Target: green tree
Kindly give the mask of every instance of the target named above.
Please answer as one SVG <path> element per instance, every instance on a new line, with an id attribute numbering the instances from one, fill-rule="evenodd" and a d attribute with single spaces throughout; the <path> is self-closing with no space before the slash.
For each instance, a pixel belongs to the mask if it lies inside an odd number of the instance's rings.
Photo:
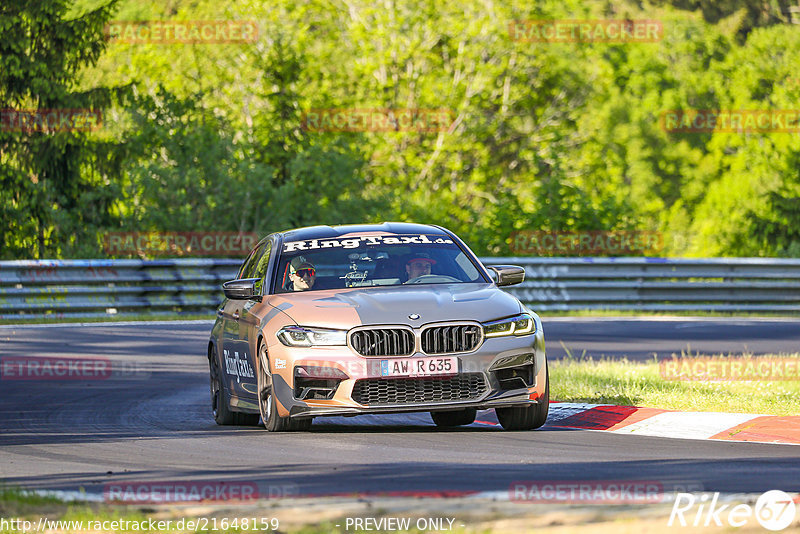
<path id="1" fill-rule="evenodd" d="M 693 11 L 699 11 L 707 22 L 714 24 L 719 23 L 736 33 L 743 39 L 754 28 L 784 23 L 793 21 L 790 9 L 798 4 L 792 0 L 657 0 L 658 3 L 671 5 L 679 9 Z"/>
<path id="2" fill-rule="evenodd" d="M 234 141 L 230 126 L 225 119 L 202 108 L 199 98 L 179 98 L 160 87 L 151 95 L 137 94 L 121 112 L 129 123 L 122 134 L 126 155 L 120 169 L 122 190 L 113 210 L 118 216 L 118 229 L 125 231 L 253 231 L 248 214 L 258 203 L 252 192 L 258 190 L 268 197 L 272 187 L 270 183 L 259 178 L 269 175 L 270 170 L 244 157 L 242 153 L 246 148 Z"/>
<path id="3" fill-rule="evenodd" d="M 109 207 L 118 194 L 114 184 L 114 177 L 119 164 L 119 153 L 113 140 L 99 138 L 90 132 L 62 127 L 53 131 L 48 129 L 5 126 L 0 133 L 0 253 L 4 258 L 57 256 L 65 250 L 74 253 L 92 229 L 107 224 L 111 218 Z M 36 2 L 24 0 L 5 0 L 0 7 L 0 101 L 5 105 L 5 121 L 11 121 L 15 113 L 21 111 L 40 118 L 45 110 L 95 110 L 101 114 L 123 90 L 101 87 L 78 91 L 76 80 L 81 69 L 94 64 L 105 48 L 104 26 L 115 8 L 115 0 L 76 18 L 65 18 L 70 4 L 67 0 Z"/>
<path id="4" fill-rule="evenodd" d="M 314 74 L 307 54 L 292 44 L 291 36 L 276 29 L 268 49 L 254 59 L 255 68 L 262 74 L 262 82 L 255 93 L 260 106 L 255 115 L 250 139 L 253 159 L 272 172 L 267 177 L 267 188 L 254 190 L 258 200 L 251 213 L 252 226 L 262 231 L 268 231 L 318 224 L 337 224 L 377 219 L 386 202 L 380 195 L 373 193 L 366 181 L 365 167 L 368 157 L 359 147 L 338 136 L 321 136 L 310 133 L 304 127 L 303 92 L 309 92 L 304 82 Z"/>
<path id="5" fill-rule="evenodd" d="M 94 232 L 106 227 L 134 230 L 239 230 L 263 233 L 294 226 L 381 220 L 410 220 L 443 224 L 460 233 L 480 254 L 508 254 L 510 234 L 519 230 L 662 230 L 669 255 L 796 255 L 799 136 L 792 134 L 732 132 L 667 133 L 659 121 L 664 111 L 688 109 L 795 109 L 800 95 L 800 35 L 788 21 L 789 0 L 677 0 L 584 2 L 577 0 L 495 3 L 389 0 L 377 6 L 368 0 L 179 0 L 158 4 L 119 0 L 121 20 L 254 20 L 261 34 L 255 44 L 112 44 L 93 67 L 99 53 L 92 48 L 66 67 L 54 59 L 67 94 L 103 100 L 94 86 L 133 83 L 137 96 L 110 110 L 108 123 L 99 134 L 2 134 L 0 213 L 5 257 L 29 257 L 38 253 L 82 255 Z M 33 44 L 17 27 L 45 28 L 92 20 L 92 29 L 69 43 L 100 34 L 104 9 L 92 11 L 99 0 L 76 0 L 75 14 L 29 23 L 56 8 L 22 5 L 2 6 L 2 97 L 11 107 L 90 106 L 92 102 L 40 99 L 53 82 L 45 59 L 28 60 L 22 52 L 57 56 L 57 49 Z M 627 19 L 662 20 L 664 37 L 656 43 L 552 42 L 531 43 L 514 39 L 508 24 L 531 19 Z M 318 132 L 302 128 L 306 111 L 333 108 L 450 110 L 452 123 L 439 131 Z"/>

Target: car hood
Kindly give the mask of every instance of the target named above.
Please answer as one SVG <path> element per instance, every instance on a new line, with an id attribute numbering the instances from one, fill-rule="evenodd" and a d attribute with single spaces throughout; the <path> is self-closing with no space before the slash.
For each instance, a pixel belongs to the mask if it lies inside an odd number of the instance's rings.
<path id="1" fill-rule="evenodd" d="M 314 291 L 273 295 L 268 302 L 281 310 L 300 325 L 334 328 L 350 328 L 361 325 L 406 324 L 417 326 L 432 322 L 462 320 L 488 321 L 517 314 L 523 309 L 515 297 L 497 288 L 494 284 L 480 283 L 460 283 L 456 284 L 432 284 L 428 285 L 358 288 Z M 421 317 L 416 320 L 409 320 L 409 314 L 416 314 Z"/>

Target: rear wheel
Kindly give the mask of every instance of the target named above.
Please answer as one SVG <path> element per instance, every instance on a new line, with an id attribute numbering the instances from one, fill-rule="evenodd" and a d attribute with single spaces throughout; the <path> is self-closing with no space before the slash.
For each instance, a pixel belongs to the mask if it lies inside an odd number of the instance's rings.
<path id="1" fill-rule="evenodd" d="M 213 347 L 209 347 L 210 388 L 212 413 L 215 421 L 218 425 L 254 425 L 258 423 L 258 415 L 235 412 L 230 409 L 230 395 L 227 390 L 224 374 L 221 369 Z"/>
<path id="2" fill-rule="evenodd" d="M 289 417 L 283 417 L 278 414 L 277 409 L 273 384 L 272 376 L 269 370 L 269 360 L 265 344 L 261 341 L 259 345 L 258 355 L 259 359 L 258 364 L 258 373 L 257 382 L 258 400 L 262 423 L 267 430 L 273 432 L 281 432 L 297 430 L 308 430 L 312 422 L 312 418 L 291 420 Z"/>
<path id="3" fill-rule="evenodd" d="M 454 427 L 472 424 L 475 420 L 477 411 L 475 408 L 467 408 L 467 409 L 447 411 L 443 411 L 431 412 L 431 416 L 434 423 L 440 427 Z"/>
<path id="4" fill-rule="evenodd" d="M 538 404 L 531 405 L 523 407 L 501 408 L 496 408 L 496 415 L 502 427 L 506 430 L 529 430 L 541 427 L 546 421 L 549 410 L 549 370 L 546 370 L 546 382 L 544 394 L 540 398 Z"/>

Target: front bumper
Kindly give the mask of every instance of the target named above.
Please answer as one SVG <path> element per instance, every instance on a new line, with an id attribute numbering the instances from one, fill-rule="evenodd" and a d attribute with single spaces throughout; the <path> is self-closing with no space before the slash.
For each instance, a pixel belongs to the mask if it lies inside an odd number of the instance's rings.
<path id="1" fill-rule="evenodd" d="M 293 406 L 289 417 L 296 418 L 327 416 L 353 416 L 367 414 L 404 413 L 455 410 L 468 408 L 489 409 L 500 407 L 517 407 L 538 404 L 538 400 L 531 400 L 529 392 L 525 389 L 516 391 L 496 392 L 488 397 L 479 401 L 440 402 L 370 406 Z"/>
<path id="2" fill-rule="evenodd" d="M 278 413 L 284 417 L 300 418 L 324 416 L 352 416 L 366 414 L 401 413 L 454 410 L 467 408 L 486 409 L 502 407 L 518 407 L 539 403 L 545 394 L 546 378 L 546 363 L 543 337 L 540 331 L 530 336 L 489 338 L 474 352 L 451 355 L 459 358 L 461 374 L 482 374 L 487 389 L 480 396 L 464 400 L 400 403 L 385 402 L 369 405 L 360 404 L 354 400 L 353 391 L 357 381 L 362 379 L 405 380 L 404 378 L 386 378 L 380 376 L 377 363 L 388 357 L 364 358 L 340 347 L 320 348 L 287 348 L 280 351 L 287 361 L 286 372 L 273 374 L 273 383 L 278 403 Z M 327 366 L 342 370 L 349 378 L 340 381 L 333 397 L 329 399 L 301 400 L 295 397 L 293 368 L 300 365 Z M 521 359 L 531 362 L 533 373 L 523 387 L 511 387 L 508 382 L 501 383 L 502 373 L 498 375 L 498 367 Z M 415 354 L 416 357 L 430 357 L 423 354 Z"/>

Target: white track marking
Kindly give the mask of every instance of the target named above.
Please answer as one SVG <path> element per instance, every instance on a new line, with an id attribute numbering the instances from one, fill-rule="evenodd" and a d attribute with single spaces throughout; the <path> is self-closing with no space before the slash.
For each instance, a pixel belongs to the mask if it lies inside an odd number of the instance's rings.
<path id="1" fill-rule="evenodd" d="M 613 431 L 614 433 L 643 435 L 661 437 L 692 439 L 708 439 L 712 436 L 760 416 L 751 414 L 720 413 L 710 412 L 663 412 L 638 422 Z"/>

